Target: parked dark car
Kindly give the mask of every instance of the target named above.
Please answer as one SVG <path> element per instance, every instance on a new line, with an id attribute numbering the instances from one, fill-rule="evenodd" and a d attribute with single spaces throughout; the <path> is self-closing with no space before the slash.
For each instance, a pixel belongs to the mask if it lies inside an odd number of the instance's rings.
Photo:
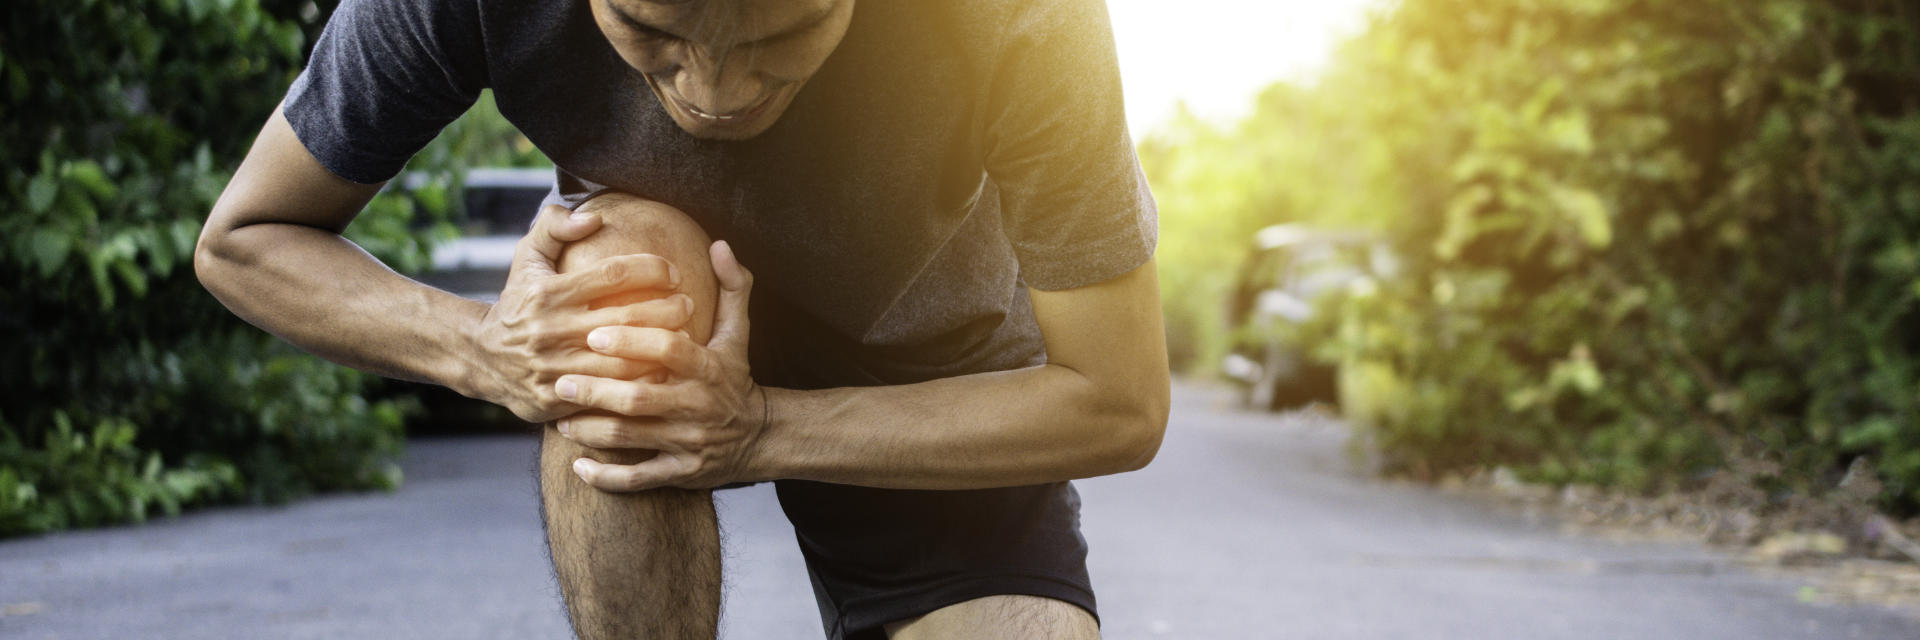
<path id="1" fill-rule="evenodd" d="M 496 300 L 505 283 L 516 243 L 526 232 L 556 180 L 553 169 L 514 169 L 482 168 L 470 170 L 466 175 L 458 223 L 462 236 L 435 247 L 430 269 L 418 277 L 422 282 L 470 298 L 488 301 Z"/>
<path id="2" fill-rule="evenodd" d="M 1260 229 L 1239 271 L 1226 313 L 1232 342 L 1221 366 L 1227 377 L 1242 385 L 1246 405 L 1272 411 L 1319 402 L 1338 403 L 1338 368 L 1309 359 L 1307 345 L 1293 343 L 1290 329 L 1308 320 L 1324 295 L 1366 278 L 1390 277 L 1396 265 L 1391 252 L 1374 234 L 1355 230 L 1319 229 L 1295 225 L 1277 225 Z"/>

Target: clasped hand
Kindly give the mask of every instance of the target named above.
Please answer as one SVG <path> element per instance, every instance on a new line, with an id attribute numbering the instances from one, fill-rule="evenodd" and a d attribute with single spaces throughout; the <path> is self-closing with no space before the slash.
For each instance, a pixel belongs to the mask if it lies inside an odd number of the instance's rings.
<path id="1" fill-rule="evenodd" d="M 765 394 L 752 380 L 747 362 L 748 301 L 753 279 L 724 241 L 710 246 L 710 258 L 719 287 L 711 338 L 703 345 L 681 330 L 692 316 L 691 299 L 682 293 L 615 307 L 589 309 L 589 301 L 635 289 L 671 290 L 679 285 L 678 271 L 662 257 L 642 254 L 606 258 L 586 269 L 560 274 L 554 270 L 563 244 L 583 238 L 599 228 L 598 217 L 549 206 L 518 246 L 507 286 L 482 325 L 481 344 L 491 356 L 495 400 L 529 421 L 555 420 L 563 436 L 595 449 L 654 449 L 656 456 L 632 465 L 607 464 L 585 457 L 575 460 L 574 471 L 587 483 L 605 491 L 626 492 L 662 487 L 708 488 L 751 477 L 752 453 L 766 422 Z"/>

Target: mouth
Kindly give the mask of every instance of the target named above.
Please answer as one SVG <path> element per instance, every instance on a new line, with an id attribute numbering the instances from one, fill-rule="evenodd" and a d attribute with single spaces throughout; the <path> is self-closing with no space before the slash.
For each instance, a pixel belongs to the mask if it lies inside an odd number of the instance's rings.
<path id="1" fill-rule="evenodd" d="M 658 95 L 665 97 L 682 111 L 700 121 L 718 123 L 750 120 L 764 111 L 779 93 L 777 90 L 768 92 L 751 106 L 727 113 L 715 113 L 703 110 L 685 101 L 678 96 L 664 90 L 648 75 L 648 81 Z"/>

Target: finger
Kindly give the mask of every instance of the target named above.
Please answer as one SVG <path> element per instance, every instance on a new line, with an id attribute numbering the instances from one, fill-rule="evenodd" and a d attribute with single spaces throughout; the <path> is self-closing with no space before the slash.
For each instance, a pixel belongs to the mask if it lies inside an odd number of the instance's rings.
<path id="1" fill-rule="evenodd" d="M 600 228 L 602 219 L 593 213 L 573 212 L 560 205 L 545 205 L 537 216 L 531 229 L 516 245 L 516 261 L 545 273 L 553 273 L 565 244 L 584 238 Z"/>
<path id="2" fill-rule="evenodd" d="M 655 362 L 679 377 L 694 379 L 708 379 L 712 367 L 710 351 L 694 342 L 686 332 L 646 327 L 606 326 L 592 330 L 587 336 L 587 345 L 598 353 L 615 357 Z"/>
<path id="3" fill-rule="evenodd" d="M 747 338 L 749 330 L 748 305 L 754 276 L 739 262 L 729 243 L 720 240 L 710 247 L 710 258 L 720 289 L 715 311 L 715 327 L 707 345 L 715 352 L 744 361 L 747 353 Z"/>
<path id="4" fill-rule="evenodd" d="M 543 371 L 561 375 L 572 374 L 620 380 L 633 380 L 642 379 L 657 373 L 664 374 L 667 370 L 656 362 L 635 360 L 605 355 L 589 351 L 577 351 L 552 359 L 547 366 L 543 367 Z"/>
<path id="5" fill-rule="evenodd" d="M 575 442 L 589 447 L 601 449 L 665 449 L 667 445 L 660 421 L 653 419 L 642 419 L 595 412 L 583 412 L 557 421 L 562 435 Z"/>
<path id="6" fill-rule="evenodd" d="M 679 285 L 679 270 L 663 257 L 650 254 L 630 254 L 604 258 L 586 268 L 554 276 L 547 286 L 556 293 L 552 300 L 557 304 L 585 304 L 596 299 L 618 293 L 640 290 L 671 290 Z"/>
<path id="7" fill-rule="evenodd" d="M 627 416 L 642 417 L 671 417 L 684 413 L 688 406 L 687 391 L 674 385 L 648 381 L 624 380 L 571 374 L 559 378 L 554 385 L 554 392 L 562 399 L 583 407 L 599 409 Z"/>
<path id="8" fill-rule="evenodd" d="M 622 305 L 591 310 L 570 316 L 565 331 L 574 335 L 583 335 L 596 328 L 610 326 L 630 326 L 677 330 L 683 328 L 692 317 L 693 304 L 690 295 L 676 294 L 671 296 Z"/>
<path id="9" fill-rule="evenodd" d="M 586 458 L 578 458 L 574 464 L 574 472 L 588 484 L 603 491 L 614 492 L 635 492 L 672 485 L 685 471 L 686 466 L 675 457 L 661 453 L 647 460 L 632 465 L 612 465 Z"/>

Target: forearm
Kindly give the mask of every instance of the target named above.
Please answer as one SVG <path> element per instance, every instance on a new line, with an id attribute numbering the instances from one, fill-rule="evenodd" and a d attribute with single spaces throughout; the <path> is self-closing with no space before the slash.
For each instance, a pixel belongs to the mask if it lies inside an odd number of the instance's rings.
<path id="1" fill-rule="evenodd" d="M 257 223 L 210 233 L 196 253 L 196 270 L 205 286 L 237 315 L 301 348 L 334 362 L 384 376 L 444 385 L 468 395 L 479 395 L 469 382 L 472 326 L 485 314 L 488 306 L 422 285 L 396 273 L 341 236 L 329 230 L 287 223 Z"/>
<path id="2" fill-rule="evenodd" d="M 1124 393 L 1065 366 L 1052 364 L 1018 370 L 970 375 L 899 386 L 843 388 L 808 391 L 768 389 L 768 426 L 757 446 L 759 475 L 901 489 L 963 489 L 1034 484 L 1122 472 L 1145 466 L 1157 450 L 1167 417 L 1164 377 L 1158 392 Z"/>

